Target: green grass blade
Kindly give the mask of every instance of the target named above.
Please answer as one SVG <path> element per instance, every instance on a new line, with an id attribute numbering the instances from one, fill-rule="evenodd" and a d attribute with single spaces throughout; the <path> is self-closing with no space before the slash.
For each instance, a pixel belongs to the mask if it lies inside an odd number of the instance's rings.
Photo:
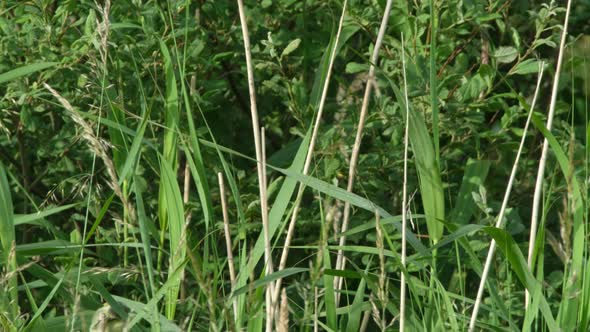
<path id="1" fill-rule="evenodd" d="M 177 167 L 177 163 L 176 159 L 177 155 L 178 128 L 180 119 L 179 108 L 179 101 L 177 87 L 177 83 L 171 58 L 168 48 L 164 42 L 160 40 L 160 47 L 164 60 L 164 68 L 166 80 L 165 113 L 165 125 L 166 129 L 164 135 L 163 158 L 169 162 L 174 171 Z"/>
<path id="2" fill-rule="evenodd" d="M 504 230 L 493 227 L 485 227 L 483 230 L 491 236 L 492 236 L 498 245 L 498 247 L 504 254 L 510 264 L 511 267 L 523 285 L 529 290 L 530 294 L 533 294 L 539 297 L 540 302 L 539 306 L 546 323 L 549 331 L 559 331 L 561 330 L 554 318 L 546 299 L 538 289 L 541 288 L 541 284 L 534 278 L 522 253 L 518 245 L 510 235 Z"/>
<path id="3" fill-rule="evenodd" d="M 297 181 L 294 179 L 287 178 L 283 183 L 279 192 L 273 204 L 269 214 L 269 236 L 271 239 L 279 227 L 281 222 L 295 189 Z M 250 258 L 248 262 L 247 268 L 240 271 L 237 280 L 236 286 L 240 287 L 244 286 L 249 276 L 264 254 L 264 239 L 263 234 L 260 234 L 254 246 L 250 252 Z M 303 168 L 310 135 L 309 131 L 305 138 L 301 144 L 292 164 L 290 169 L 296 169 L 299 171 Z"/>
<path id="4" fill-rule="evenodd" d="M 44 300 L 39 307 L 35 312 L 33 316 L 29 321 L 27 325 L 24 329 L 24 331 L 28 331 L 32 328 L 33 328 L 37 320 L 45 310 L 63 283 L 65 276 L 64 277 L 64 278 L 59 279 L 58 283 L 54 286 L 50 292 L 45 298 Z"/>
<path id="5" fill-rule="evenodd" d="M 12 275 L 8 279 L 4 289 L 0 293 L 0 308 L 4 311 L 8 311 L 8 318 L 14 322 L 17 318 L 18 312 L 18 300 L 17 279 L 18 275 L 15 249 L 16 245 L 15 239 L 14 212 L 10 188 L 7 179 L 3 163 L 0 162 L 0 238 L 2 253 L 2 260 L 6 263 L 4 273 Z"/>
<path id="6" fill-rule="evenodd" d="M 186 258 L 185 260 L 179 263 L 176 269 L 169 274 L 168 279 L 156 293 L 152 299 L 148 301 L 145 305 L 137 308 L 136 315 L 132 319 L 127 326 L 130 331 L 140 320 L 145 319 L 149 321 L 153 318 L 149 316 L 153 311 L 153 307 L 157 306 L 157 303 L 169 292 L 171 288 L 177 287 L 177 281 L 180 280 L 182 269 L 183 271 L 188 261 Z"/>
<path id="7" fill-rule="evenodd" d="M 366 284 L 365 278 L 361 278 L 355 294 L 355 296 L 351 305 L 350 308 L 340 308 L 343 309 L 348 309 L 348 319 L 346 329 L 347 332 L 354 332 L 359 331 L 361 317 L 364 311 L 363 307 L 365 303 L 364 300 Z M 368 263 L 365 271 L 365 275 L 367 274 L 370 266 Z"/>
<path id="8" fill-rule="evenodd" d="M 36 63 L 23 66 L 4 73 L 0 74 L 0 84 L 14 80 L 18 78 L 23 77 L 28 75 L 57 65 L 57 62 L 39 62 L 41 63 Z"/>
<path id="9" fill-rule="evenodd" d="M 273 167 L 269 165 L 269 167 L 282 173 L 288 177 L 297 180 L 305 185 L 344 202 L 348 202 L 352 205 L 362 208 L 368 211 L 379 211 L 380 215 L 386 218 L 392 217 L 390 213 L 375 204 L 369 200 L 347 191 L 334 185 L 310 176 L 307 176 L 289 169 L 284 169 Z M 420 252 L 424 252 L 425 248 L 413 233 L 407 230 L 407 241 L 414 249 Z M 392 224 L 401 232 L 401 224 L 397 223 Z M 438 224 L 443 225 L 442 223 L 438 222 Z"/>
<path id="10" fill-rule="evenodd" d="M 431 239 L 435 245 L 442 236 L 444 227 L 441 221 L 445 221 L 445 210 L 444 193 L 439 168 L 434 151 L 432 141 L 427 129 L 423 115 L 413 110 L 412 106 L 408 105 L 410 109 L 409 118 L 409 136 L 418 173 L 420 192 L 427 223 L 428 232 Z M 396 85 L 390 81 L 391 86 L 395 93 L 397 100 L 401 105 L 401 109 L 405 109 L 405 100 L 401 92 Z"/>
<path id="11" fill-rule="evenodd" d="M 232 297 L 235 297 L 244 294 L 250 290 L 259 288 L 264 286 L 270 282 L 278 279 L 305 272 L 310 270 L 307 268 L 298 268 L 292 267 L 294 268 L 286 268 L 280 271 L 275 272 L 265 276 L 247 285 L 237 289 L 232 293 Z"/>
<path id="12" fill-rule="evenodd" d="M 166 317 L 173 321 L 180 285 L 180 275 L 176 275 L 174 279 L 170 280 L 175 274 L 171 272 L 178 270 L 186 256 L 186 235 L 183 204 L 180 190 L 176 179 L 176 175 L 167 161 L 162 160 L 161 165 L 161 179 L 163 190 L 163 198 L 162 203 L 165 204 L 165 209 L 168 222 L 169 248 L 170 255 L 169 262 L 169 281 L 171 281 L 170 287 L 168 288 L 166 300 Z"/>
<path id="13" fill-rule="evenodd" d="M 133 133 L 133 139 L 130 150 L 126 157 L 125 162 L 120 170 L 119 179 L 119 184 L 121 185 L 127 179 L 130 174 L 131 170 L 135 169 L 136 164 L 139 161 L 140 149 L 143 143 L 145 132 L 149 119 L 150 110 L 149 110 L 144 113 L 141 122 L 137 131 Z M 127 127 L 121 125 L 117 127 L 122 130 Z M 107 127 L 112 128 L 112 125 Z"/>
<path id="14" fill-rule="evenodd" d="M 439 129 L 439 121 L 438 98 L 438 85 L 435 68 L 436 64 L 437 48 L 436 44 L 437 34 L 437 24 L 438 26 L 437 15 L 434 0 L 429 0 L 430 18 L 430 24 L 431 30 L 430 37 L 430 41 L 429 60 L 430 58 L 429 74 L 430 102 L 432 115 L 433 129 L 433 134 L 434 152 L 437 163 L 440 167 Z"/>
<path id="15" fill-rule="evenodd" d="M 563 294 L 564 299 L 561 303 L 560 307 L 559 318 L 560 324 L 567 330 L 576 328 L 580 305 L 580 298 L 576 294 L 582 289 L 583 269 L 584 260 L 587 255 L 584 219 L 584 209 L 587 209 L 580 185 L 576 175 L 570 166 L 569 161 L 565 153 L 555 137 L 545 126 L 539 117 L 533 113 L 532 121 L 535 126 L 543 135 L 547 139 L 552 150 L 557 160 L 564 177 L 570 181 L 573 193 L 573 205 L 574 209 L 573 214 L 574 223 L 573 228 L 573 246 L 571 264 L 567 278 L 567 287 L 564 287 Z"/>
<path id="16" fill-rule="evenodd" d="M 34 213 L 23 215 L 14 215 L 14 224 L 15 226 L 24 224 L 28 224 L 33 223 L 38 220 L 61 212 L 70 209 L 79 205 L 81 203 L 72 203 L 74 204 L 69 204 L 61 206 L 48 209 Z"/>
<path id="17" fill-rule="evenodd" d="M 115 193 L 112 193 L 105 201 L 95 220 L 92 225 L 89 231 L 87 232 L 86 237 L 84 240 L 84 243 L 87 243 L 94 234 L 107 212 L 115 196 Z"/>
<path id="18" fill-rule="evenodd" d="M 491 162 L 484 160 L 475 160 L 470 158 L 467 162 L 456 203 L 450 215 L 449 220 L 458 224 L 467 224 L 470 220 L 477 207 L 473 199 L 472 192 L 478 192 L 479 187 L 483 185 L 487 176 Z"/>
<path id="19" fill-rule="evenodd" d="M 155 314 L 151 316 L 145 316 L 146 320 L 148 320 L 152 326 L 152 331 L 171 332 L 181 332 L 182 330 L 173 322 L 167 319 L 162 315 L 155 310 Z M 137 312 L 143 311 L 145 304 L 122 297 L 113 295 L 113 299 L 120 303 L 131 310 Z"/>
<path id="20" fill-rule="evenodd" d="M 147 272 L 150 285 L 151 295 L 148 299 L 155 296 L 156 291 L 155 282 L 155 278 L 154 276 L 156 272 L 153 265 L 153 261 L 150 243 L 150 237 L 147 224 L 148 223 L 148 219 L 146 215 L 142 195 L 136 184 L 134 188 L 136 200 L 137 215 L 143 249 L 145 257 Z M 152 316 L 156 321 L 155 331 L 159 331 L 158 316 L 158 311 L 156 306 L 154 306 Z M 133 182 L 137 184 L 137 181 Z"/>
<path id="21" fill-rule="evenodd" d="M 325 294 L 324 292 L 324 301 L 328 327 L 333 330 L 338 331 L 338 323 L 336 311 L 337 307 L 334 285 L 334 277 L 329 274 L 324 274 L 323 277 Z M 323 250 L 323 265 L 324 269 L 331 269 L 330 251 L 326 250 Z"/>

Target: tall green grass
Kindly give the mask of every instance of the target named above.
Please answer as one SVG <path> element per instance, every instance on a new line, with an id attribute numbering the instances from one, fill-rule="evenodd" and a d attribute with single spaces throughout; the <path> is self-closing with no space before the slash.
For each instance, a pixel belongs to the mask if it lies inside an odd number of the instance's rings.
<path id="1" fill-rule="evenodd" d="M 446 5 L 432 0 L 416 8 L 394 3 L 391 15 L 381 2 L 372 7 L 353 3 L 304 3 L 310 13 L 330 9 L 331 35 L 313 36 L 325 44 L 319 49 L 300 35 L 300 42 L 279 42 L 288 29 L 275 22 L 279 31 L 262 31 L 256 18 L 264 8 L 292 9 L 296 2 L 248 2 L 240 21 L 252 29 L 240 35 L 237 8 L 218 3 L 185 1 L 145 2 L 136 7 L 143 20 L 131 21 L 119 7 L 111 12 L 95 4 L 86 21 L 84 44 L 89 50 L 83 61 L 37 61 L 0 73 L 0 88 L 21 81 L 51 72 L 66 76 L 86 70 L 94 84 L 67 91 L 68 85 L 48 76 L 46 88 L 29 97 L 66 120 L 79 134 L 81 163 L 63 168 L 89 179 L 76 198 L 52 205 L 21 183 L 22 171 L 9 160 L 0 162 L 0 329 L 8 331 L 76 330 L 93 331 L 268 331 L 475 330 L 490 331 L 585 330 L 590 326 L 587 256 L 588 188 L 588 149 L 578 145 L 580 128 L 557 121 L 557 129 L 544 125 L 544 119 L 528 98 L 532 87 L 521 85 L 510 76 L 531 74 L 528 54 L 497 67 L 497 76 L 485 76 L 492 67 L 481 63 L 475 72 L 439 78 L 438 69 L 461 64 L 464 58 L 453 59 L 453 44 L 448 41 Z M 547 141 L 549 156 L 542 199 L 541 222 L 531 238 L 532 266 L 526 259 L 519 214 L 529 215 L 515 204 L 523 201 L 509 192 L 532 196 L 531 171 L 537 164 L 538 147 L 525 145 L 518 177 L 505 172 L 505 159 L 515 160 L 515 138 Z M 496 103 L 509 127 L 484 131 L 496 146 L 456 148 L 466 135 L 450 124 L 461 113 L 485 108 L 485 102 Z M 205 73 L 194 47 L 196 32 L 214 27 L 213 13 L 232 16 L 233 20 L 198 42 L 215 44 L 229 35 L 223 51 L 209 61 L 210 69 L 228 62 L 234 70 L 224 73 L 237 92 L 221 89 L 214 72 Z M 366 70 L 367 100 L 336 100 L 337 91 Z M 244 118 L 236 111 L 215 106 L 251 90 L 250 113 Z M 471 88 L 479 76 L 486 87 L 470 100 L 468 88 L 457 87 L 462 99 L 452 99 L 448 81 L 465 79 L 465 85 Z M 282 80 L 308 61 L 315 63 L 313 79 L 299 86 L 299 77 Z M 282 120 L 301 117 L 290 133 L 283 132 L 270 110 L 286 107 Z M 395 160 L 393 169 L 380 169 L 377 161 L 402 157 L 396 135 L 406 138 L 403 160 Z M 289 101 L 277 107 L 269 92 L 277 85 L 288 91 Z M 298 46 L 306 59 L 288 64 L 274 51 L 291 47 L 284 56 L 294 56 Z M 230 116 L 250 120 L 242 126 L 249 132 L 229 133 Z M 490 12 L 489 17 L 464 17 L 457 25 L 478 20 L 489 25 L 502 17 Z M 530 110 L 535 134 L 520 129 L 520 118 Z M 384 151 L 376 147 L 388 125 L 394 126 Z M 374 22 L 385 21 L 383 47 L 379 46 L 377 26 Z M 353 129 L 359 130 L 358 156 L 353 158 Z M 249 153 L 231 144 L 233 136 L 245 141 Z M 554 243 L 563 255 L 561 263 L 545 243 Z M 342 185 L 347 169 L 357 185 Z M 500 250 L 483 265 L 489 246 Z M 589 121 L 584 119 L 585 141 L 590 137 Z M 396 181 L 404 174 L 403 188 L 391 188 Z M 289 24 L 307 24 L 305 14 Z M 357 123 L 356 115 L 364 108 L 366 118 Z M 278 76 L 267 77 L 269 67 L 277 70 Z M 495 53 L 502 62 L 512 54 Z M 502 152 L 496 161 L 487 151 Z M 558 80 L 542 89 L 557 88 Z M 577 159 L 583 149 L 584 167 Z M 330 171 L 333 160 L 343 160 Z M 243 45 L 250 63 L 246 68 Z M 487 287 L 477 294 L 479 282 Z M 267 133 L 257 136 L 262 125 Z"/>

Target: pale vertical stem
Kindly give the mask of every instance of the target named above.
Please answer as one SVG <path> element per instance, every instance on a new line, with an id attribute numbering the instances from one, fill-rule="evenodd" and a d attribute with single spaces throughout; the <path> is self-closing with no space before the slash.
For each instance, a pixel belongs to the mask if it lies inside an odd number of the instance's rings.
<path id="1" fill-rule="evenodd" d="M 226 246 L 227 255 L 230 278 L 230 283 L 233 291 L 235 289 L 236 279 L 236 275 L 235 271 L 233 255 L 232 250 L 232 242 L 231 235 L 229 227 L 229 220 L 223 176 L 220 171 L 218 174 L 218 181 L 220 190 L 220 194 L 224 227 L 224 231 Z M 235 296 L 232 304 L 233 306 L 234 320 L 237 320 L 237 298 Z"/>
<path id="2" fill-rule="evenodd" d="M 315 120 L 303 170 L 303 175 L 307 175 L 309 170 L 314 149 L 326 99 L 333 66 L 341 34 L 347 4 L 347 0 L 344 0 L 343 7 L 333 48 L 331 52 L 328 69 L 321 96 L 317 114 Z M 293 209 L 281 255 L 278 271 L 285 269 L 289 251 L 289 248 L 294 232 L 296 222 L 302 197 L 305 187 L 302 183 L 300 183 Z M 276 281 L 272 299 L 274 304 L 276 304 L 280 293 L 282 278 L 276 279 Z"/>
<path id="3" fill-rule="evenodd" d="M 363 99 L 357 131 L 353 148 L 349 165 L 349 169 L 347 191 L 352 192 L 356 167 L 358 159 L 364 126 L 368 111 L 369 99 L 371 92 L 372 85 L 375 81 L 375 65 L 377 64 L 379 51 L 384 37 L 388 22 L 392 4 L 392 0 L 388 0 L 384 12 L 376 41 L 373 50 L 370 67 Z M 350 203 L 345 202 L 344 209 L 343 221 L 341 229 L 335 231 L 338 233 L 344 233 L 347 229 L 350 217 Z M 339 290 L 341 289 L 343 279 L 340 277 L 334 277 L 334 286 L 336 293 L 336 302 L 339 303 Z M 340 249 L 337 254 L 336 269 L 344 269 L 345 265 L 345 261 L 343 255 L 343 251 Z M 346 237 L 341 235 L 339 246 L 344 246 L 346 241 Z"/>
<path id="4" fill-rule="evenodd" d="M 262 174 L 264 194 L 263 196 L 266 203 L 264 204 L 268 207 L 267 182 L 266 157 L 266 148 L 265 128 L 261 126 L 261 138 L 262 170 Z M 271 249 L 269 232 L 268 221 L 264 227 L 265 247 L 265 260 L 267 271 L 266 273 L 267 275 L 274 272 L 274 268 L 271 253 Z M 271 294 L 274 283 L 269 283 Z M 268 220 L 268 208 L 264 212 L 266 215 L 266 220 Z"/>
<path id="5" fill-rule="evenodd" d="M 400 281 L 400 332 L 405 331 L 406 289 L 405 271 L 406 267 L 406 238 L 407 216 L 407 182 L 408 160 L 408 148 L 409 144 L 408 140 L 409 134 L 409 105 L 406 74 L 404 38 L 402 33 L 402 60 L 405 104 L 406 108 L 405 112 L 406 125 L 405 123 L 404 146 L 404 158 L 402 200 L 402 225 L 401 248 L 401 257 L 402 271 Z"/>
<path id="6" fill-rule="evenodd" d="M 265 197 L 265 193 L 263 169 L 261 162 L 262 156 L 259 128 L 260 128 L 259 123 L 257 110 L 255 89 L 253 69 L 251 54 L 251 48 L 247 24 L 245 12 L 242 0 L 237 0 L 239 14 L 244 45 L 247 71 L 249 93 L 252 124 L 255 147 L 257 166 L 259 193 L 261 204 L 262 219 L 263 229 L 268 226 L 268 214 L 267 203 Z M 272 317 L 266 317 L 267 321 L 273 321 Z M 267 331 L 271 332 L 267 322 Z"/>
<path id="7" fill-rule="evenodd" d="M 544 64 L 540 63 L 539 74 L 536 88 L 522 136 L 520 144 L 512 169 L 501 207 L 495 226 L 497 228 L 503 227 L 504 216 L 517 170 L 519 161 L 525 142 L 528 129 L 539 91 L 542 78 Z M 474 331 L 479 308 L 480 307 L 487 277 L 490 269 L 496 247 L 496 243 L 494 239 L 492 239 L 487 256 L 483 271 L 481 277 L 477 295 L 469 326 L 469 330 L 470 332 Z"/>
<path id="8" fill-rule="evenodd" d="M 189 163 L 186 159 L 184 169 L 183 196 L 183 200 L 184 206 L 188 206 L 190 195 L 190 172 Z M 186 294 L 186 289 L 184 281 L 185 279 L 185 270 L 182 270 L 181 275 L 180 301 L 184 301 Z M 191 218 L 192 214 L 192 210 L 188 208 L 188 211 L 185 217 L 185 224 L 188 224 Z"/>
<path id="9" fill-rule="evenodd" d="M 268 275 L 273 272 L 273 267 L 270 242 L 268 222 L 268 211 L 265 207 L 262 214 L 266 214 L 266 218 L 267 222 L 263 225 L 264 239 L 265 243 L 264 250 L 265 262 L 266 270 L 265 274 Z M 266 167 L 265 137 L 265 130 L 262 126 L 260 130 L 261 143 L 262 181 L 263 195 L 261 196 L 261 200 L 267 201 L 267 190 Z M 272 302 L 273 286 L 273 282 L 269 282 L 266 287 L 267 290 L 265 295 L 267 320 L 266 321 L 266 327 L 267 331 L 272 331 L 272 326 L 274 314 L 274 307 Z"/>
<path id="10" fill-rule="evenodd" d="M 361 332 L 365 332 L 367 329 L 369 320 L 371 316 L 371 312 L 372 311 L 368 310 L 364 312 L 363 316 L 359 330 Z"/>
<path id="11" fill-rule="evenodd" d="M 314 332 L 318 332 L 319 331 L 318 316 L 318 301 L 319 297 L 318 290 L 318 286 L 314 287 L 314 310 L 315 314 L 314 325 Z"/>
<path id="12" fill-rule="evenodd" d="M 546 163 L 549 144 L 547 138 L 545 138 L 543 144 L 541 156 L 539 162 L 538 170 L 534 192 L 532 210 L 530 232 L 528 254 L 527 260 L 529 268 L 533 268 L 533 256 L 535 244 L 535 240 L 537 233 L 540 205 L 544 176 L 544 172 Z M 568 23 L 570 14 L 571 0 L 568 0 L 565 17 L 556 67 L 555 76 L 553 82 L 551 97 L 546 125 L 547 130 L 551 131 L 554 116 L 561 69 L 567 34 Z M 525 293 L 525 308 L 528 306 L 530 295 L 527 289 Z"/>

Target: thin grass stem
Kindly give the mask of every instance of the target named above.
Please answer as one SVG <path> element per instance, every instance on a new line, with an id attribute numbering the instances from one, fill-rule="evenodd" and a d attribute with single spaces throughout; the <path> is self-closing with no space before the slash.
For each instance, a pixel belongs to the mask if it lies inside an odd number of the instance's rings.
<path id="1" fill-rule="evenodd" d="M 518 167 L 518 163 L 525 143 L 527 133 L 540 88 L 544 67 L 543 63 L 540 63 L 539 74 L 536 88 L 522 136 L 520 144 L 512 169 L 501 207 L 495 226 L 497 228 L 503 228 L 504 217 L 511 191 Z M 476 299 L 469 326 L 469 332 L 474 331 L 478 313 L 481 303 L 487 279 L 496 247 L 496 242 L 492 239 L 488 252 L 485 264 L 483 269 Z"/>
<path id="2" fill-rule="evenodd" d="M 402 201 L 402 225 L 401 248 L 401 256 L 402 272 L 400 278 L 400 332 L 403 332 L 405 328 L 406 294 L 406 282 L 405 278 L 406 260 L 406 237 L 407 217 L 406 213 L 408 204 L 407 199 L 407 183 L 408 161 L 409 131 L 409 105 L 406 72 L 404 35 L 402 34 L 401 38 L 402 42 L 402 59 L 404 90 L 404 94 L 406 109 L 406 114 L 405 119 L 406 119 L 404 139 L 404 161 L 403 178 Z"/>
<path id="3" fill-rule="evenodd" d="M 267 202 L 265 196 L 266 191 L 265 184 L 263 167 L 261 163 L 262 153 L 259 124 L 257 109 L 255 87 L 253 68 L 251 54 L 251 48 L 245 11 L 242 0 L 237 0 L 239 14 L 244 45 L 246 62 L 250 103 L 251 116 L 253 132 L 256 154 L 259 191 L 261 206 L 263 230 L 266 236 L 265 243 L 265 247 L 271 242 L 268 238 L 268 213 Z M 271 332 L 273 316 L 266 316 L 267 322 L 266 328 L 267 332 Z M 267 252 L 269 250 L 265 250 L 265 254 L 266 264 L 269 264 L 270 257 Z M 269 308 L 267 308 L 267 314 L 268 313 Z"/>
<path id="4" fill-rule="evenodd" d="M 352 192 L 354 181 L 354 177 L 360 149 L 365 121 L 368 113 L 368 108 L 372 85 L 375 81 L 375 66 L 378 60 L 378 56 L 387 26 L 392 5 L 392 0 L 388 0 L 386 5 L 373 51 L 371 61 L 368 77 L 361 108 L 360 116 L 355 139 L 349 164 L 349 170 L 347 188 L 347 192 Z M 337 235 L 343 233 L 347 230 L 350 217 L 350 203 L 345 201 L 343 220 L 341 228 L 336 230 Z M 336 262 L 336 269 L 341 270 L 345 268 L 345 262 L 342 249 L 338 251 Z M 339 290 L 341 289 L 343 280 L 341 277 L 334 277 L 334 286 L 336 294 L 336 303 L 339 303 Z M 346 244 L 346 236 L 341 236 L 339 246 L 342 247 Z"/>
<path id="5" fill-rule="evenodd" d="M 533 264 L 535 241 L 537 234 L 541 198 L 544 179 L 544 173 L 546 164 L 549 145 L 548 139 L 544 138 L 542 150 L 539 163 L 533 198 L 530 229 L 529 243 L 527 261 L 529 268 L 533 269 Z M 564 53 L 569 18 L 570 14 L 571 0 L 568 0 L 560 43 L 560 45 L 553 84 L 549 108 L 546 125 L 547 130 L 551 131 L 555 110 L 560 76 Z M 525 308 L 527 308 L 530 300 L 530 293 L 525 289 Z"/>
<path id="6" fill-rule="evenodd" d="M 312 158 L 326 99 L 333 66 L 340 39 L 342 29 L 347 6 L 347 0 L 344 0 L 338 28 L 330 58 L 326 78 L 324 82 L 322 93 L 318 107 L 318 110 L 304 164 L 303 175 L 307 175 L 308 173 Z M 294 234 L 296 221 L 298 216 L 299 209 L 305 186 L 300 182 L 293 210 L 289 224 L 279 264 L 278 271 L 283 270 L 286 266 L 289 251 L 289 247 Z M 275 287 L 272 299 L 276 306 L 281 288 L 282 279 L 280 278 L 276 280 Z"/>
<path id="7" fill-rule="evenodd" d="M 224 229 L 229 272 L 230 276 L 230 283 L 233 290 L 236 284 L 236 275 L 232 250 L 232 242 L 231 235 L 229 227 L 229 220 L 227 204 L 225 191 L 225 187 L 222 172 L 218 172 L 218 181 L 220 190 L 220 194 Z M 234 297 L 232 304 L 233 309 L 234 319 L 237 319 L 238 315 L 237 309 L 237 297 Z"/>

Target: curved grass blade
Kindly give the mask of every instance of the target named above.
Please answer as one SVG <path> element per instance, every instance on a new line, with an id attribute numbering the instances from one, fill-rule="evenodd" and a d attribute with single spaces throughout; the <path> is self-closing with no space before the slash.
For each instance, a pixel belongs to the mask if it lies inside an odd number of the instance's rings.
<path id="1" fill-rule="evenodd" d="M 17 279 L 18 275 L 17 271 L 15 233 L 12 197 L 11 198 L 10 188 L 7 179 L 4 166 L 0 161 L 0 238 L 2 253 L 2 259 L 5 263 L 5 273 L 10 276 L 6 282 L 5 287 L 0 293 L 0 306 L 3 311 L 8 311 L 8 317 L 12 322 L 16 321 L 18 314 L 18 300 Z"/>
<path id="2" fill-rule="evenodd" d="M 436 158 L 431 138 L 428 132 L 423 115 L 413 110 L 410 103 L 408 106 L 410 110 L 409 115 L 409 136 L 418 173 L 420 190 L 429 235 L 434 244 L 438 242 L 442 236 L 444 227 L 441 221 L 445 220 L 445 208 L 444 195 L 439 167 Z M 401 105 L 401 110 L 406 108 L 404 96 L 396 85 L 388 79 L 398 101 Z M 405 116 L 405 112 L 401 112 Z"/>
<path id="3" fill-rule="evenodd" d="M 186 256 L 186 235 L 184 215 L 183 203 L 180 191 L 175 174 L 170 164 L 166 161 L 162 159 L 161 164 L 161 180 L 163 189 L 161 202 L 165 205 L 166 217 L 168 221 L 168 228 L 170 255 L 169 275 L 168 280 L 172 282 L 168 288 L 166 299 L 166 317 L 172 321 L 174 317 L 181 279 L 181 274 L 176 275 L 172 272 L 180 268 Z"/>
<path id="4" fill-rule="evenodd" d="M 23 66 L 4 73 L 0 74 L 0 84 L 11 81 L 13 80 L 33 73 L 39 71 L 56 66 L 59 62 L 39 62 L 41 63 L 36 63 Z"/>

